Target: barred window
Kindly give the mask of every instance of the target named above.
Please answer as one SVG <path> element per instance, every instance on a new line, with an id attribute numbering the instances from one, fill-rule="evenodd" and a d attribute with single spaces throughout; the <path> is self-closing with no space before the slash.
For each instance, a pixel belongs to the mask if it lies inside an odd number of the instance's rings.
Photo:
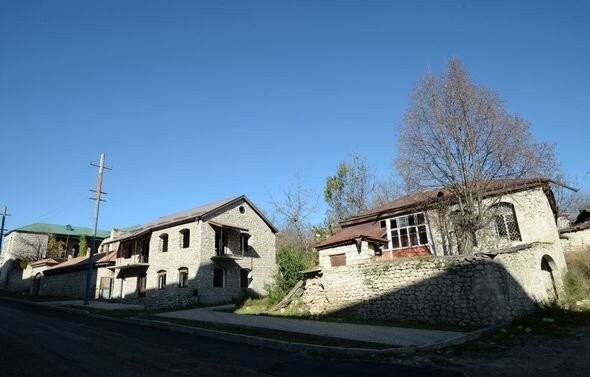
<path id="1" fill-rule="evenodd" d="M 499 203 L 493 207 L 494 213 L 496 233 L 498 238 L 510 241 L 521 241 L 521 237 L 519 228 L 513 206 L 508 203 Z"/>

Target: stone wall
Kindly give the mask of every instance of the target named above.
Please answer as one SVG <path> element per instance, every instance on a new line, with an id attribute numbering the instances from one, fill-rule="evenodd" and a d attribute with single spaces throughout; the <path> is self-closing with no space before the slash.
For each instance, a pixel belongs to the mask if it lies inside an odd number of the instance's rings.
<path id="1" fill-rule="evenodd" d="M 466 325 L 485 325 L 508 321 L 533 309 L 536 302 L 550 299 L 548 283 L 541 267 L 543 257 L 550 261 L 557 287 L 559 287 L 564 267 L 558 251 L 551 244 L 535 244 L 523 250 L 503 253 L 495 256 L 451 257 L 435 257 L 374 262 L 323 269 L 321 275 L 306 280 L 304 293 L 300 301 L 306 305 L 312 314 L 326 314 L 367 319 L 417 321 L 435 323 L 439 322 Z"/>
<path id="2" fill-rule="evenodd" d="M 153 231 L 149 236 L 149 265 L 142 270 L 116 270 L 113 292 L 113 298 L 127 302 L 141 303 L 154 308 L 159 307 L 185 305 L 198 301 L 204 303 L 218 303 L 227 302 L 247 294 L 261 295 L 265 293 L 264 288 L 271 280 L 276 270 L 275 236 L 271 229 L 244 199 L 209 215 L 204 219 Z M 215 256 L 215 230 L 207 221 L 247 229 L 250 236 L 248 250 L 242 254 L 240 250 L 239 231 L 231 231 L 228 238 L 229 244 L 227 255 L 236 259 L 215 262 L 211 258 Z M 137 298 L 137 277 L 139 272 L 146 272 L 146 298 Z M 217 267 L 224 269 L 224 287 L 213 287 L 213 270 Z M 252 270 L 250 286 L 246 288 L 240 287 L 240 276 L 242 268 Z M 182 267 L 188 269 L 188 287 L 179 287 L 179 271 Z M 186 248 L 182 248 L 182 236 L 180 231 L 184 229 L 190 230 L 190 245 Z M 166 289 L 158 289 L 158 271 L 166 271 Z M 133 258 L 118 257 L 117 266 L 133 263 Z M 161 236 L 168 234 L 168 251 L 163 252 Z"/>
<path id="3" fill-rule="evenodd" d="M 72 271 L 55 274 L 46 275 L 41 278 L 41 283 L 39 293 L 39 295 L 78 298 L 83 298 L 85 293 L 86 275 L 88 270 L 84 269 Z M 92 295 L 95 293 L 97 285 L 96 284 L 97 268 L 92 268 L 91 285 L 91 297 L 96 297 Z"/>
<path id="4" fill-rule="evenodd" d="M 590 228 L 588 229 L 583 229 L 571 231 L 563 232 L 561 234 L 561 242 L 564 252 L 586 251 L 590 251 Z"/>

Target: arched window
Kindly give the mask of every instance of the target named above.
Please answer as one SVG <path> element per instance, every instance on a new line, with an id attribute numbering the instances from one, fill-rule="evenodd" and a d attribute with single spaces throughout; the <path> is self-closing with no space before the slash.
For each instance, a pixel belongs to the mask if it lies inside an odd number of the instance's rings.
<path id="1" fill-rule="evenodd" d="M 168 234 L 162 234 L 160 235 L 161 245 L 161 251 L 163 252 L 167 252 L 168 250 Z"/>
<path id="2" fill-rule="evenodd" d="M 165 289 L 166 287 L 166 272 L 165 270 L 161 270 L 159 271 L 158 272 L 158 289 Z"/>
<path id="3" fill-rule="evenodd" d="M 180 232 L 182 236 L 182 248 L 188 248 L 190 245 L 190 230 L 188 229 L 181 229 Z"/>
<path id="4" fill-rule="evenodd" d="M 183 267 L 178 270 L 179 276 L 178 285 L 180 288 L 187 287 L 188 285 L 188 268 L 184 267 Z"/>
<path id="5" fill-rule="evenodd" d="M 521 241 L 521 236 L 513 205 L 508 203 L 500 203 L 493 206 L 496 232 L 498 238 L 510 241 Z"/>

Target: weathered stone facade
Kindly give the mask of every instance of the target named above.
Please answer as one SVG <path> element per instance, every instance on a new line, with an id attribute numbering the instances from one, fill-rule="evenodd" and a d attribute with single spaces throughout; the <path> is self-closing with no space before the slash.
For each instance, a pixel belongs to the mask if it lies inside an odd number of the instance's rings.
<path id="1" fill-rule="evenodd" d="M 590 251 L 590 226 L 586 227 L 588 228 L 580 227 L 578 230 L 574 227 L 565 229 L 560 232 L 562 248 L 563 248 L 564 252 L 586 251 Z"/>
<path id="2" fill-rule="evenodd" d="M 485 325 L 508 321 L 533 309 L 536 302 L 553 300 L 556 292 L 561 291 L 561 277 L 565 269 L 559 250 L 550 244 L 537 243 L 520 250 L 501 253 L 494 256 L 450 257 L 437 257 L 375 261 L 323 269 L 321 275 L 306 280 L 304 294 L 299 300 L 306 305 L 312 314 L 329 314 L 367 319 L 417 321 L 434 323 L 439 322 L 466 325 Z M 550 271 L 545 268 L 548 263 Z"/>
<path id="3" fill-rule="evenodd" d="M 254 295 L 261 295 L 265 293 L 265 287 L 271 280 L 276 270 L 275 231 L 254 209 L 245 198 L 219 207 L 203 216 L 184 223 L 160 227 L 134 240 L 123 240 L 118 248 L 119 252 L 115 268 L 112 299 L 143 303 L 149 307 L 158 307 L 184 305 L 195 302 L 208 303 L 218 303 L 227 302 L 247 294 Z M 215 225 L 223 226 L 227 236 L 227 247 L 221 257 L 216 257 Z M 140 264 L 140 249 L 144 240 L 149 243 L 149 261 Z M 214 287 L 214 268 L 223 270 L 222 287 Z M 129 258 L 125 258 L 124 251 L 127 242 L 134 242 L 136 252 Z M 145 298 L 138 292 L 138 278 L 145 273 Z M 248 249 L 242 253 L 240 239 L 242 232 L 248 235 Z M 180 272 L 188 270 L 188 280 L 186 286 L 180 287 Z M 247 287 L 243 287 L 242 275 L 247 268 L 249 274 Z M 183 234 L 187 230 L 189 235 L 188 247 L 183 247 Z M 167 251 L 163 251 L 163 235 L 167 235 Z M 165 287 L 158 283 L 164 273 L 166 282 Z M 136 267 L 126 269 L 127 265 Z"/>

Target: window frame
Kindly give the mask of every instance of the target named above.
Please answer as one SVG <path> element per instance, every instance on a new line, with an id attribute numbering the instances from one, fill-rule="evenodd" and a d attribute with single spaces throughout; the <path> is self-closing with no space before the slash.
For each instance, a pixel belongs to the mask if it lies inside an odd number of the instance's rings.
<path id="1" fill-rule="evenodd" d="M 515 242 L 522 241 L 522 236 L 519 224 L 513 204 L 506 202 L 501 202 L 493 205 L 492 207 L 494 219 L 493 223 L 496 237 L 500 240 L 508 242 Z M 505 234 L 502 235 L 500 229 L 500 221 Z M 511 220 L 507 219 L 512 216 Z"/>
<path id="2" fill-rule="evenodd" d="M 249 250 L 250 245 L 249 244 L 250 234 L 246 233 L 240 233 L 240 251 L 243 253 L 248 252 Z"/>
<path id="3" fill-rule="evenodd" d="M 179 232 L 181 235 L 181 248 L 184 249 L 189 248 L 190 246 L 190 229 L 186 228 L 184 228 L 179 231 Z"/>
<path id="4" fill-rule="evenodd" d="M 184 288 L 188 287 L 188 285 L 189 271 L 187 267 L 182 267 L 178 269 L 178 287 L 180 288 Z"/>
<path id="5" fill-rule="evenodd" d="M 161 270 L 157 272 L 158 277 L 157 284 L 157 288 L 158 290 L 162 290 L 166 289 L 166 276 L 167 274 L 165 270 Z"/>
<path id="6" fill-rule="evenodd" d="M 400 250 L 418 247 L 422 247 L 431 245 L 428 222 L 425 211 L 421 211 L 397 216 L 384 219 L 387 239 L 388 241 L 387 250 Z"/>
<path id="7" fill-rule="evenodd" d="M 159 236 L 160 240 L 160 251 L 163 252 L 168 252 L 169 248 L 169 235 L 166 233 L 164 233 Z"/>

